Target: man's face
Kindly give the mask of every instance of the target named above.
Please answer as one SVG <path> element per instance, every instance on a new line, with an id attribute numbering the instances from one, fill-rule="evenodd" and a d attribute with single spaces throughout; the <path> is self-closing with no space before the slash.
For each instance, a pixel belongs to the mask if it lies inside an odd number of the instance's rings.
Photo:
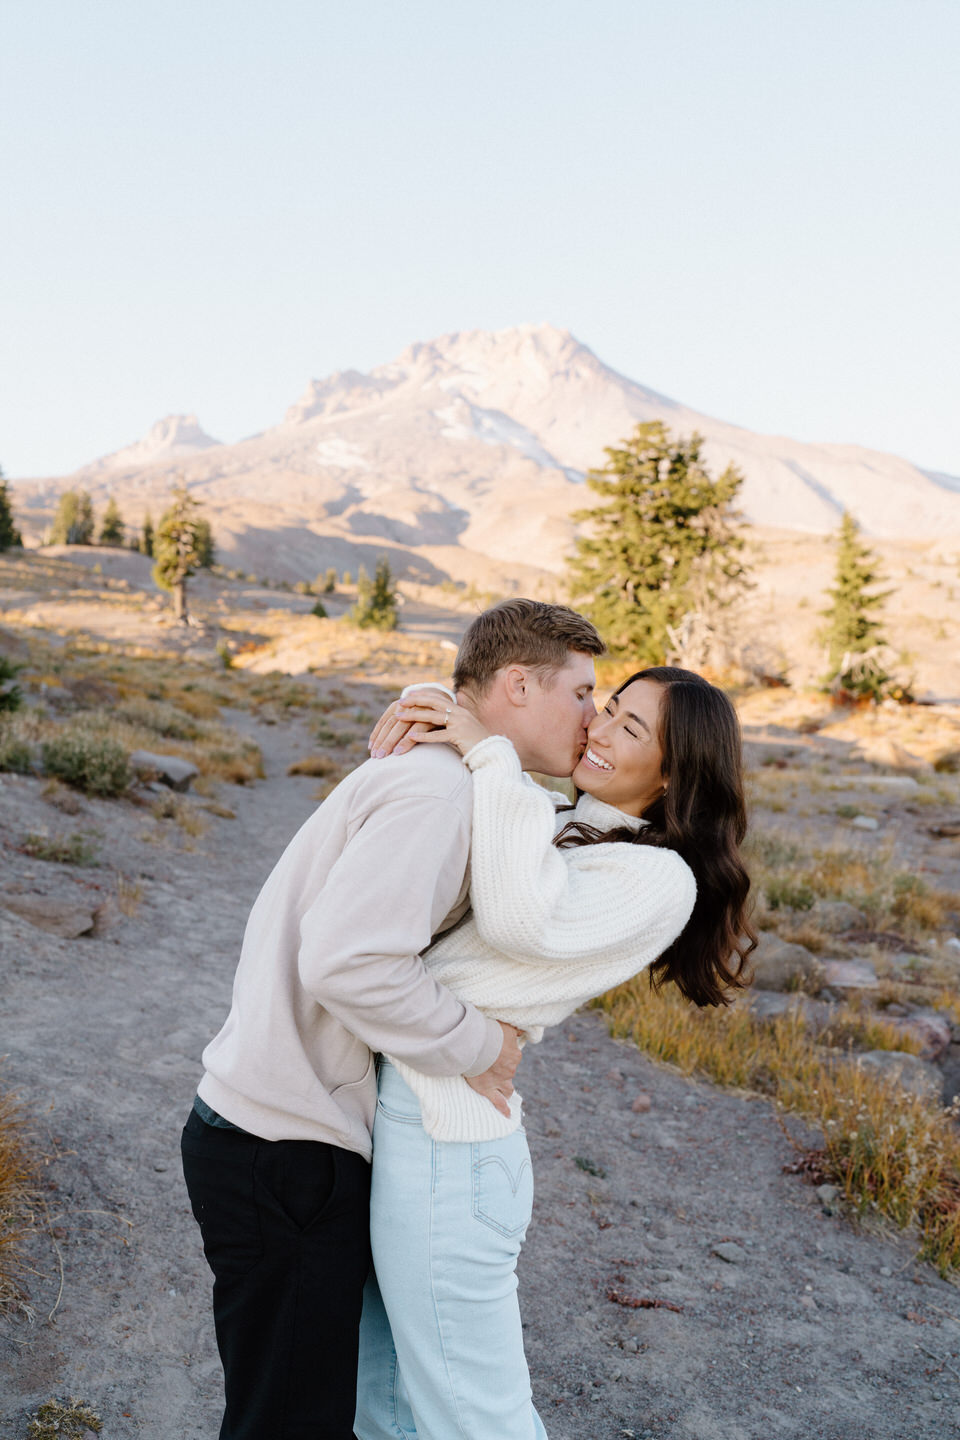
<path id="1" fill-rule="evenodd" d="M 542 683 L 532 671 L 529 676 L 528 701 L 523 717 L 524 740 L 522 761 L 525 768 L 556 777 L 569 777 L 578 762 L 586 743 L 587 727 L 596 714 L 594 702 L 595 674 L 593 656 L 572 651 L 564 667 L 548 674 Z"/>

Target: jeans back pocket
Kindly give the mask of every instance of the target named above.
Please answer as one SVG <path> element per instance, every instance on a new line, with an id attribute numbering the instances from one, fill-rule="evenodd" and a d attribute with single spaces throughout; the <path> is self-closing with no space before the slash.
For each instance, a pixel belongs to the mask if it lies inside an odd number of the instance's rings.
<path id="1" fill-rule="evenodd" d="M 477 1220 L 505 1237 L 523 1239 L 531 1217 L 534 1191 L 532 1166 L 526 1137 L 522 1129 L 500 1139 L 473 1143 L 473 1214 Z"/>

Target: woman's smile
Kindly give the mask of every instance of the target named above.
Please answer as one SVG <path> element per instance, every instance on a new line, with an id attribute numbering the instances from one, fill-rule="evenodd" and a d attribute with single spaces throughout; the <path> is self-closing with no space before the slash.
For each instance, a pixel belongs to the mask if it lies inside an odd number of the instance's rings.
<path id="1" fill-rule="evenodd" d="M 608 761 L 602 758 L 592 747 L 588 745 L 582 758 L 582 762 L 587 764 L 602 771 L 612 771 L 615 767 Z"/>
<path id="2" fill-rule="evenodd" d="M 571 777 L 579 789 L 633 816 L 640 816 L 663 792 L 665 778 L 662 772 L 663 759 L 659 738 L 659 713 L 662 694 L 661 686 L 648 680 L 637 680 L 611 698 L 589 725 L 586 748 Z"/>

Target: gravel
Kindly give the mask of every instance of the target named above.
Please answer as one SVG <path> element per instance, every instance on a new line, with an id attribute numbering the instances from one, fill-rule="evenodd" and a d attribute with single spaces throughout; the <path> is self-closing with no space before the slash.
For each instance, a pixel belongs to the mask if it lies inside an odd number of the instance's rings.
<path id="1" fill-rule="evenodd" d="M 684 1078 L 609 1037 L 597 1011 L 579 1014 L 526 1052 L 520 1076 L 537 1179 L 535 1213 L 521 1262 L 520 1295 L 535 1397 L 551 1440 L 864 1440 L 943 1440 L 960 1435 L 960 1292 L 916 1260 L 906 1236 L 858 1231 L 836 1199 L 826 1208 L 814 1187 L 782 1170 L 796 1153 L 769 1103 Z M 46 1161 L 50 1232 L 36 1236 L 31 1292 L 37 1321 L 7 1320 L 0 1327 L 0 1434 L 21 1440 L 31 1411 L 50 1395 L 81 1397 L 104 1418 L 103 1440 L 213 1440 L 220 1419 L 220 1378 L 209 1310 L 209 1279 L 180 1175 L 177 1139 L 199 1074 L 199 1051 L 225 1015 L 246 910 L 278 853 L 312 806 L 312 782 L 285 776 L 286 763 L 306 749 L 306 734 L 294 725 L 254 728 L 265 753 L 268 781 L 228 793 L 238 821 L 215 820 L 194 850 L 133 806 L 90 801 L 78 824 L 97 826 L 105 868 L 81 875 L 7 852 L 9 883 L 102 900 L 115 866 L 140 877 L 144 901 L 135 917 L 110 911 L 92 938 L 60 939 L 1 909 L 3 1081 L 29 1104 Z M 2 777 L 0 821 L 6 835 L 34 829 L 50 812 L 34 779 Z M 787 1121 L 800 1146 L 812 1141 L 796 1120 Z"/>

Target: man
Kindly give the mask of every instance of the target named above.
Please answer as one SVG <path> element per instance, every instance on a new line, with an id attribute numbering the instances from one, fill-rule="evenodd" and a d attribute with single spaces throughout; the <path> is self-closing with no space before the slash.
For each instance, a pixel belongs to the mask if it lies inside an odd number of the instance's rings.
<path id="1" fill-rule="evenodd" d="M 185 1179 L 214 1278 L 214 1318 L 225 1378 L 226 1405 L 220 1440 L 350 1440 L 354 1415 L 358 1325 L 369 1259 L 368 1214 L 370 1139 L 376 1103 L 374 1052 L 385 1051 L 427 1075 L 462 1075 L 505 1112 L 519 1055 L 515 1033 L 459 1001 L 431 978 L 418 957 L 434 935 L 456 923 L 468 908 L 471 777 L 447 746 L 424 746 L 401 762 L 367 762 L 344 780 L 293 838 L 262 890 L 249 917 L 227 1022 L 204 1052 L 205 1071 L 182 1141 Z M 593 713 L 594 657 L 605 648 L 591 622 L 564 607 L 517 599 L 494 607 L 471 623 L 458 654 L 454 683 L 482 692 L 475 710 L 485 725 L 513 740 L 524 768 L 568 776 L 580 755 Z"/>

